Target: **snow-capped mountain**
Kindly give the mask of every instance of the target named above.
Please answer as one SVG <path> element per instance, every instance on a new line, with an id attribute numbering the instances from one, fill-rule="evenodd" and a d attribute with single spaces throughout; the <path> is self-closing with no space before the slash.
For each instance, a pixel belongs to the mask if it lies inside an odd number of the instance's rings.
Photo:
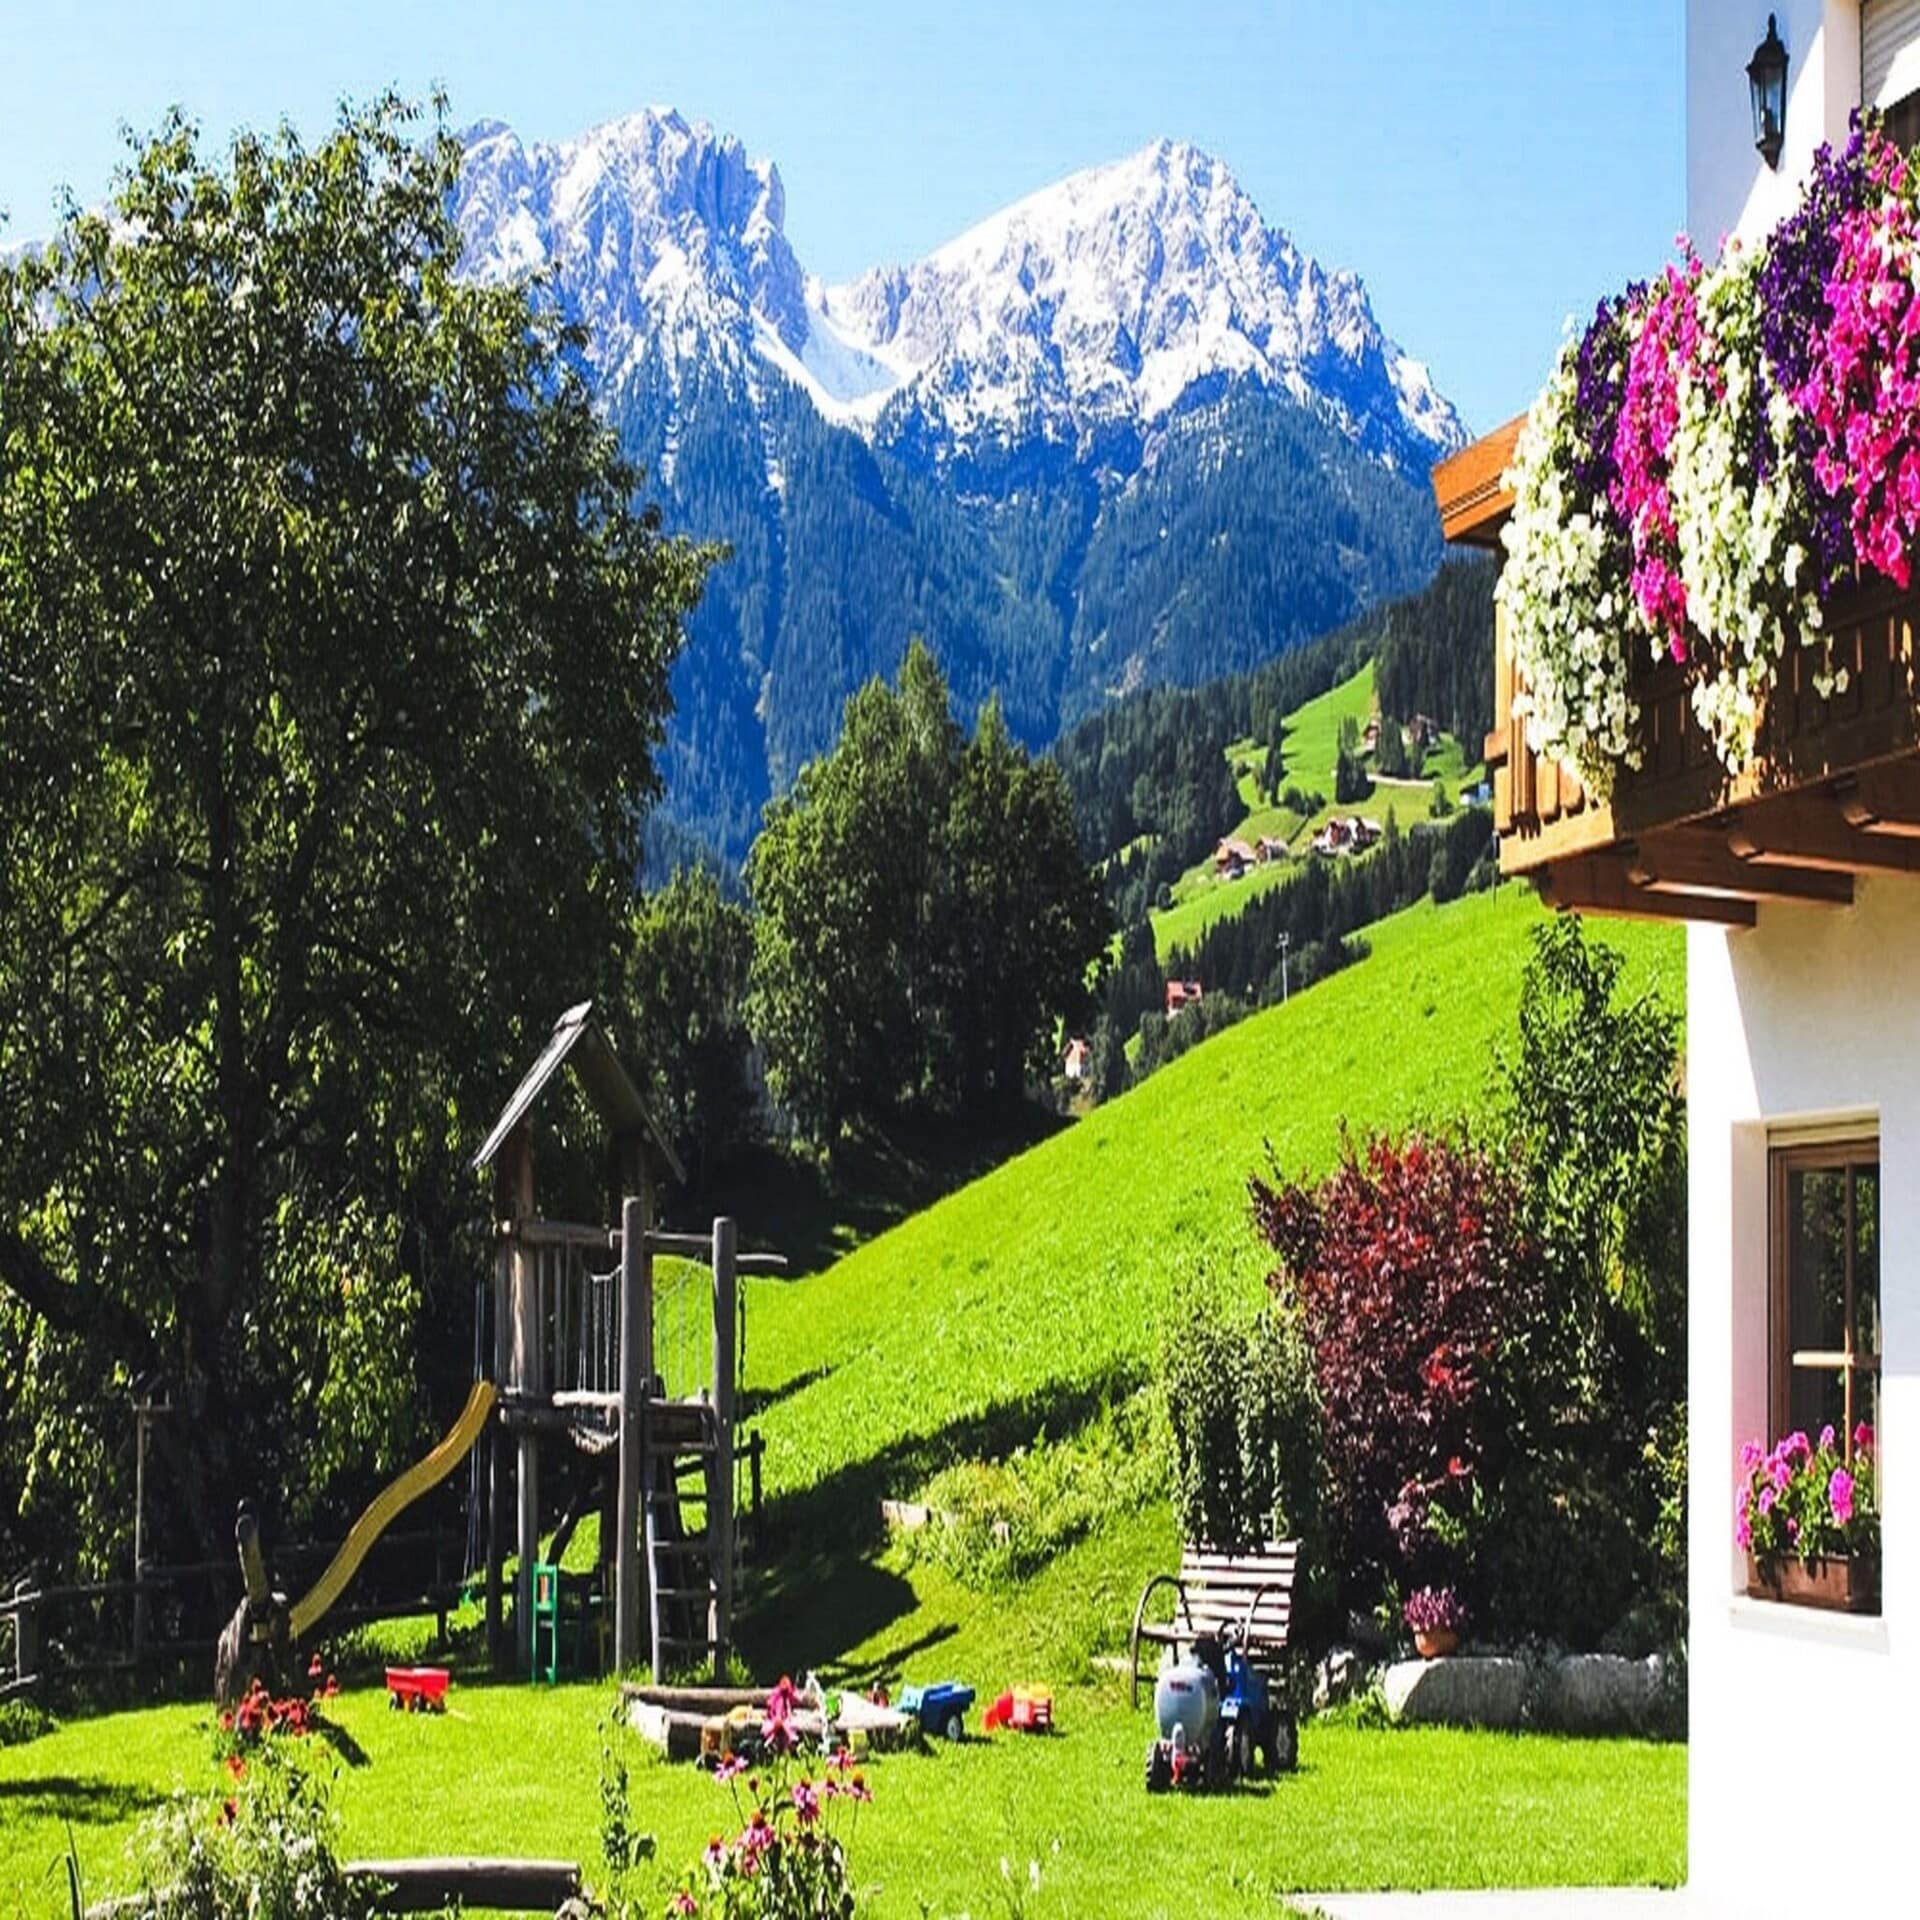
<path id="1" fill-rule="evenodd" d="M 666 750 L 667 817 L 738 857 L 769 798 L 835 738 L 844 698 L 873 674 L 893 674 L 910 635 L 924 636 L 943 663 L 963 718 L 996 693 L 1017 736 L 1038 747 L 1115 695 L 1158 682 L 1189 683 L 1252 665 L 1427 579 L 1440 554 L 1427 465 L 1464 438 L 1458 418 L 1421 367 L 1383 333 L 1355 276 L 1323 269 L 1269 224 L 1224 166 L 1194 148 L 1164 142 L 1031 195 L 912 265 L 878 268 L 843 286 L 810 277 L 787 238 L 781 176 L 735 140 L 666 110 L 646 110 L 559 144 L 527 143 L 498 122 L 472 128 L 455 200 L 467 272 L 490 279 L 542 273 L 567 316 L 585 323 L 600 400 L 672 527 L 729 545 L 689 625 Z"/>
<path id="2" fill-rule="evenodd" d="M 1143 434 L 1195 393 L 1243 378 L 1321 410 L 1368 452 L 1415 471 L 1465 438 L 1458 417 L 1421 366 L 1381 331 L 1357 276 L 1323 269 L 1262 215 L 1225 166 L 1192 146 L 1162 140 L 1119 162 L 1082 171 L 994 215 L 914 265 L 876 268 L 848 285 L 825 287 L 805 274 L 784 233 L 785 195 L 775 166 L 749 158 L 740 143 L 669 111 L 645 110 L 564 143 L 527 145 L 497 122 L 473 130 L 457 203 L 471 270 L 488 277 L 551 268 L 566 306 L 591 326 L 602 376 L 616 383 L 651 353 L 674 375 L 690 358 L 754 358 L 801 386 L 825 417 L 886 440 L 930 435 L 935 451 L 1040 438 L 1088 447 L 1120 428 Z"/>
<path id="3" fill-rule="evenodd" d="M 1327 272 L 1269 225 L 1226 167 L 1190 145 L 1161 141 L 1119 162 L 1078 173 L 985 220 L 913 267 L 879 269 L 819 296 L 817 318 L 898 374 L 903 396 L 964 443 L 979 434 L 1095 437 L 1118 421 L 1145 428 L 1161 422 L 1196 389 L 1238 377 L 1281 388 L 1301 403 L 1322 405 L 1370 451 L 1428 461 L 1462 439 L 1460 421 L 1421 367 L 1383 335 L 1355 275 Z"/>

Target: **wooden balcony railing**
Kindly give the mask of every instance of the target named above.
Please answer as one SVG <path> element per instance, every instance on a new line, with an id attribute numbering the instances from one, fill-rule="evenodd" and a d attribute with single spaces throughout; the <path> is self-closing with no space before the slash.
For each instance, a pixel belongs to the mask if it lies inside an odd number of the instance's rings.
<path id="1" fill-rule="evenodd" d="M 1920 703 L 1916 697 L 1916 629 L 1920 627 L 1920 587 L 1903 594 L 1876 585 L 1832 610 L 1833 664 L 1846 670 L 1845 688 L 1823 697 L 1812 682 L 1822 657 L 1810 649 L 1787 656 L 1764 710 L 1755 762 L 1737 778 L 1728 775 L 1692 713 L 1683 668 L 1649 661 L 1634 671 L 1643 765 L 1619 771 L 1606 801 L 1597 800 L 1570 771 L 1533 753 L 1512 706 L 1522 687 L 1496 616 L 1495 726 L 1486 743 L 1503 873 L 1528 876 L 1560 907 L 1751 926 L 1762 899 L 1844 907 L 1852 901 L 1854 875 L 1876 871 L 1920 872 Z M 1501 482 L 1520 424 L 1517 420 L 1434 469 L 1434 485 L 1446 536 L 1455 543 L 1495 547 L 1513 500 Z"/>

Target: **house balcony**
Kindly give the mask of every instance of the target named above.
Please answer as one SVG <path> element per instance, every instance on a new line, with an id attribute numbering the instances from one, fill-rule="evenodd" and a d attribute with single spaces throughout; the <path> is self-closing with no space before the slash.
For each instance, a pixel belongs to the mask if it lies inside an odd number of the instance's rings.
<path id="1" fill-rule="evenodd" d="M 1823 698 L 1812 682 L 1819 659 L 1812 649 L 1788 655 L 1767 701 L 1753 763 L 1740 776 L 1729 775 L 1691 711 L 1683 668 L 1645 659 L 1632 673 L 1640 714 L 1642 766 L 1620 769 L 1605 801 L 1587 791 L 1570 769 L 1532 752 L 1513 702 L 1523 690 L 1496 611 L 1495 726 L 1485 742 L 1503 875 L 1530 877 L 1555 907 L 1750 927 L 1762 900 L 1844 907 L 1852 902 L 1855 876 L 1873 872 L 1920 872 L 1920 692 L 1916 686 L 1916 628 L 1920 626 L 1920 584 L 1904 592 L 1877 584 L 1829 610 L 1834 665 L 1846 669 L 1845 687 Z M 1433 485 L 1448 542 L 1497 551 L 1514 498 L 1503 482 L 1522 422 L 1518 418 L 1434 468 Z"/>

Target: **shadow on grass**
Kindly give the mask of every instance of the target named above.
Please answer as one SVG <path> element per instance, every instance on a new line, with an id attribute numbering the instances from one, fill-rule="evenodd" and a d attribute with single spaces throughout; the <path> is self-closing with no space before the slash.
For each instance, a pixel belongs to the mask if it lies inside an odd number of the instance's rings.
<path id="1" fill-rule="evenodd" d="M 316 1713 L 311 1722 L 313 1737 L 324 1742 L 346 1766 L 356 1769 L 366 1767 L 370 1762 L 370 1758 L 362 1744 L 348 1729 L 326 1716 Z"/>
<path id="2" fill-rule="evenodd" d="M 1045 1434 L 1056 1441 L 1076 1433 L 1139 1386 L 1138 1370 L 1118 1366 L 1076 1386 L 1050 1389 L 1000 1401 L 931 1435 L 911 1436 L 867 1459 L 851 1463 L 808 1489 L 776 1498 L 765 1514 L 766 1554 L 745 1576 L 739 1640 L 750 1670 L 760 1673 L 830 1668 L 861 1676 L 868 1668 L 847 1668 L 843 1656 L 916 1610 L 918 1601 L 910 1581 L 876 1563 L 888 1540 L 880 1500 L 916 1489 L 935 1473 L 957 1461 L 1001 1458 Z M 875 1680 L 925 1648 L 917 1644 L 890 1650 L 869 1666 Z M 927 1645 L 947 1637 L 948 1628 L 928 1637 Z"/>
<path id="3" fill-rule="evenodd" d="M 833 1371 L 831 1364 L 823 1364 L 795 1375 L 777 1386 L 768 1388 L 748 1388 L 740 1395 L 737 1420 L 743 1425 L 790 1398 L 826 1380 Z"/>
<path id="4" fill-rule="evenodd" d="M 128 1822 L 162 1804 L 166 1796 L 148 1787 L 97 1777 L 49 1775 L 0 1782 L 0 1812 L 11 1818 L 109 1826 Z"/>

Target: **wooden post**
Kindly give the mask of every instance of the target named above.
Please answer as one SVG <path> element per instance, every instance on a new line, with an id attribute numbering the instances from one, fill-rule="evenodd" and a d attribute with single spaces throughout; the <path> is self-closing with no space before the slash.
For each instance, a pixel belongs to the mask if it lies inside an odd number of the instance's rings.
<path id="1" fill-rule="evenodd" d="M 517 1568 L 514 1632 L 516 1665 L 530 1672 L 535 1562 L 539 1559 L 539 1470 L 537 1429 L 529 1425 L 522 1428 L 517 1447 Z M 538 1343 L 538 1249 L 515 1247 L 512 1276 L 513 1324 L 512 1385 L 525 1395 L 537 1395 L 540 1389 Z"/>
<path id="2" fill-rule="evenodd" d="M 510 1651 L 506 1637 L 503 1599 L 506 1477 L 502 1431 L 497 1414 L 488 1424 L 485 1461 L 486 1528 L 486 1631 L 489 1665 L 497 1672 L 510 1664 Z M 510 1244 L 503 1239 L 496 1250 L 492 1290 L 493 1334 L 492 1375 L 497 1382 L 507 1380 L 511 1252 Z"/>
<path id="3" fill-rule="evenodd" d="M 143 1653 L 147 1626 L 147 1601 L 144 1589 L 144 1529 L 145 1477 L 150 1403 L 144 1398 L 135 1404 L 136 1434 L 136 1477 L 133 1558 L 134 1591 L 132 1622 L 132 1652 L 137 1665 Z"/>
<path id="4" fill-rule="evenodd" d="M 488 1427 L 486 1464 L 487 1530 L 487 1574 L 486 1619 L 489 1664 L 498 1672 L 513 1663 L 504 1618 L 507 1446 L 497 1410 Z M 510 1234 L 497 1243 L 492 1284 L 493 1337 L 492 1378 L 500 1386 L 519 1387 L 524 1384 L 517 1373 L 518 1347 L 515 1322 L 517 1273 L 525 1257 Z M 532 1216 L 534 1195 L 533 1143 L 530 1125 L 524 1120 L 510 1133 L 494 1163 L 494 1218 L 512 1226 Z M 529 1616 L 523 1613 L 515 1626 L 523 1628 Z M 530 1449 L 522 1440 L 523 1460 Z"/>
<path id="5" fill-rule="evenodd" d="M 716 1673 L 723 1673 L 729 1653 L 734 1574 L 734 1509 L 735 1329 L 737 1298 L 737 1224 L 731 1217 L 715 1218 L 712 1231 L 714 1452 L 709 1466 L 708 1537 L 712 1590 L 708 1636 L 712 1644 Z"/>
<path id="6" fill-rule="evenodd" d="M 622 1673 L 639 1664 L 644 1579 L 639 1548 L 644 1520 L 642 1504 L 648 1493 L 643 1469 L 647 1437 L 646 1402 L 651 1390 L 652 1354 L 651 1258 L 646 1246 L 650 1209 L 644 1192 L 623 1200 L 619 1316 L 619 1435 L 615 1508 L 615 1668 Z"/>

